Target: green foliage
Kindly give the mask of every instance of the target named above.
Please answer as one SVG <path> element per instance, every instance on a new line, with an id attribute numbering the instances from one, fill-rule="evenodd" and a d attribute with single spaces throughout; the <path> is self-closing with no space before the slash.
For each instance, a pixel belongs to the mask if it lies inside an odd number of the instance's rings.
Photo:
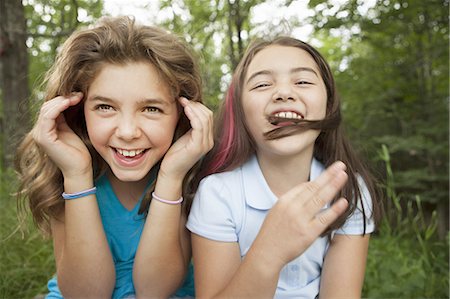
<path id="1" fill-rule="evenodd" d="M 376 1 L 373 6 L 363 5 L 362 1 L 352 0 L 338 4 L 334 1 L 310 1 L 309 5 L 317 11 L 311 22 L 316 25 L 316 36 L 325 41 L 324 54 L 330 49 L 330 43 L 336 36 L 335 32 L 339 30 L 341 41 L 335 44 L 334 54 L 328 57 L 335 71 L 337 84 L 343 103 L 343 111 L 348 133 L 358 148 L 367 151 L 369 157 L 376 157 L 376 152 L 382 143 L 388 145 L 391 151 L 392 159 L 391 163 L 397 174 L 396 187 L 398 192 L 404 195 L 405 200 L 413 200 L 418 194 L 423 201 L 448 207 L 449 154 L 448 149 L 449 128 L 448 123 L 449 75 L 448 28 L 449 0 L 418 1 Z M 376 159 L 372 159 L 372 164 L 376 164 Z"/>
<path id="2" fill-rule="evenodd" d="M 437 215 L 434 211 L 428 220 L 422 208 L 423 203 L 418 195 L 414 201 L 405 201 L 401 196 L 397 194 L 394 185 L 394 175 L 391 168 L 390 154 L 384 144 L 379 157 L 385 162 L 387 177 L 384 187 L 388 199 L 386 215 L 381 224 L 378 233 L 371 238 L 363 293 L 363 297 L 372 298 L 449 298 L 449 234 L 444 240 L 440 240 L 437 234 Z"/>
<path id="3" fill-rule="evenodd" d="M 251 22 L 252 9 L 260 4 L 270 2 L 275 6 L 289 5 L 290 1 L 270 1 L 256 0 L 234 1 L 228 0 L 224 1 L 220 0 L 187 0 L 181 1 L 161 0 L 161 12 L 169 14 L 168 18 L 159 25 L 163 26 L 183 37 L 192 45 L 199 55 L 204 81 L 204 98 L 207 105 L 214 110 L 218 107 L 219 102 L 223 99 L 223 95 L 227 88 L 233 71 L 250 41 L 259 37 L 264 37 L 268 34 L 282 33 L 279 26 L 264 23 L 264 30 L 255 33 L 254 26 Z M 299 23 L 295 19 L 293 25 Z"/>
<path id="4" fill-rule="evenodd" d="M 204 82 L 204 98 L 206 103 L 210 108 L 215 109 L 222 98 L 222 95 L 227 88 L 227 84 L 223 82 L 222 78 L 228 76 L 228 81 L 230 78 L 230 74 L 247 44 L 248 40 L 243 38 L 238 38 L 243 32 L 248 33 L 250 30 L 249 18 L 248 16 L 250 8 L 260 1 L 256 0 L 246 1 L 222 1 L 218 0 L 208 1 L 179 1 L 161 0 L 161 11 L 169 12 L 169 18 L 160 25 L 165 27 L 183 37 L 192 45 L 199 55 Z"/>
<path id="5" fill-rule="evenodd" d="M 15 180 L 12 172 L 10 173 L 2 173 L 3 182 L 0 191 L 0 212 L 2 216 L 2 220 L 0 223 L 0 273 L 0 298 L 32 298 L 39 294 L 46 293 L 46 284 L 49 279 L 55 272 L 55 266 L 51 241 L 43 238 L 40 233 L 34 227 L 29 219 L 22 224 L 23 232 L 19 228 L 19 221 L 17 215 L 15 198 L 11 195 L 15 187 Z"/>
<path id="6" fill-rule="evenodd" d="M 24 0 L 25 14 L 27 21 L 27 35 L 28 33 L 27 45 L 29 49 L 29 82 L 31 89 L 34 93 L 34 97 L 40 98 L 42 89 L 41 84 L 45 73 L 53 63 L 56 54 L 59 47 L 71 33 L 81 26 L 87 26 L 102 16 L 103 1 L 74 0 Z"/>

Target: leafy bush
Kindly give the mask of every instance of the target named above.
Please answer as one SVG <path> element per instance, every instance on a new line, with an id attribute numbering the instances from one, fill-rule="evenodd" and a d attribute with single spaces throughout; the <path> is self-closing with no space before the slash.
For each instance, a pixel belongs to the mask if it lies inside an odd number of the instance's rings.
<path id="1" fill-rule="evenodd" d="M 381 223 L 378 233 L 373 236 L 370 243 L 366 274 L 363 293 L 363 297 L 370 298 L 449 298 L 449 292 L 449 234 L 445 240 L 440 240 L 437 234 L 437 222 L 436 211 L 432 213 L 431 218 L 427 219 L 422 207 L 421 199 L 417 196 L 415 201 L 403 202 L 401 196 L 396 193 L 394 187 L 394 177 L 390 165 L 390 157 L 387 148 L 383 146 L 380 156 L 386 165 L 387 180 L 384 187 L 388 200 L 386 204 L 389 209 Z"/>

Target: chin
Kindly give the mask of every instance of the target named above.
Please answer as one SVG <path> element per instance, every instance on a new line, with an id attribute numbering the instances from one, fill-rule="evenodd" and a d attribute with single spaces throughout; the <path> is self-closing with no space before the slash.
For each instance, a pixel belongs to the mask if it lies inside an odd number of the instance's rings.
<path id="1" fill-rule="evenodd" d="M 116 171 L 112 170 L 113 175 L 119 180 L 123 182 L 135 182 L 140 181 L 145 178 L 148 173 L 148 172 L 142 173 L 144 172 L 132 172 Z"/>

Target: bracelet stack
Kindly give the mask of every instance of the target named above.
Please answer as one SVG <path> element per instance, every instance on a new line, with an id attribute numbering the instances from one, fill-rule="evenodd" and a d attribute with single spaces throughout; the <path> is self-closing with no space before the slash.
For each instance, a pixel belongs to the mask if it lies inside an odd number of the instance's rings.
<path id="1" fill-rule="evenodd" d="M 71 194 L 63 192 L 62 195 L 62 197 L 66 200 L 70 200 L 79 198 L 87 196 L 96 193 L 96 187 L 93 187 L 93 188 L 85 190 L 75 193 L 71 193 Z"/>
<path id="2" fill-rule="evenodd" d="M 180 197 L 178 200 L 174 201 L 167 200 L 159 197 L 154 193 L 156 192 L 153 192 L 152 195 L 153 199 L 154 199 L 163 203 L 174 205 L 179 204 L 183 202 L 183 197 Z"/>

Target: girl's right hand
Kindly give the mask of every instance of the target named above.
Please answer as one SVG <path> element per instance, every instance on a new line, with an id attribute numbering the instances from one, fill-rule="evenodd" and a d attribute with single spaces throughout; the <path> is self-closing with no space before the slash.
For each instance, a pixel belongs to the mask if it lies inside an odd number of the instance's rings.
<path id="1" fill-rule="evenodd" d="M 260 248 L 264 248 L 264 252 L 261 252 L 264 262 L 271 263 L 277 269 L 281 270 L 282 267 L 301 254 L 320 236 L 322 232 L 338 218 L 346 210 L 348 203 L 346 199 L 341 198 L 334 203 L 330 208 L 322 210 L 331 201 L 346 182 L 348 177 L 345 171 L 346 167 L 344 163 L 340 162 L 335 162 L 315 180 L 296 186 L 279 198 L 268 214 L 254 243 L 259 243 Z"/>
<path id="2" fill-rule="evenodd" d="M 77 105 L 81 100 L 83 96 L 82 92 L 74 93 L 69 96 L 58 96 L 44 103 L 41 109 L 36 123 L 32 131 L 33 138 L 39 146 L 57 166 L 62 172 L 64 177 L 71 176 L 80 176 L 92 172 L 91 157 L 89 151 L 84 143 L 73 131 L 68 125 L 65 120 L 63 113 L 68 107 Z"/>

